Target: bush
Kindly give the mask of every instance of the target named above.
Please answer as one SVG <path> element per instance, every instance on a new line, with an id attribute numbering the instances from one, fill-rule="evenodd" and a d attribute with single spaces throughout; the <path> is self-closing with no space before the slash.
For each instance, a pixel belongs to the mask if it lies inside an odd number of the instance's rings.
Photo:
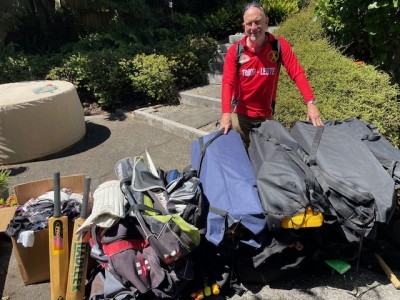
<path id="1" fill-rule="evenodd" d="M 170 64 L 170 68 L 172 73 L 175 80 L 176 86 L 178 90 L 184 89 L 189 87 L 203 82 L 201 74 L 202 74 L 201 70 L 197 61 L 197 57 L 191 52 L 182 53 L 175 54 L 171 56 Z"/>
<path id="2" fill-rule="evenodd" d="M 174 75 L 177 89 L 184 89 L 194 85 L 205 84 L 206 80 L 204 73 L 209 67 L 209 62 L 217 48 L 217 41 L 212 38 L 205 36 L 196 36 L 190 35 L 183 38 L 177 43 L 174 41 L 165 41 L 157 47 L 157 53 L 164 55 L 170 60 L 171 70 Z"/>
<path id="3" fill-rule="evenodd" d="M 316 13 L 323 22 L 324 28 L 333 36 L 336 45 L 342 48 L 346 55 L 354 55 L 358 59 L 366 61 L 373 64 L 391 74 L 395 82 L 400 82 L 400 42 L 399 38 L 400 32 L 399 20 L 400 4 L 398 0 L 382 0 L 378 1 L 372 0 L 355 0 L 351 1 L 339 0 L 319 0 L 314 2 Z"/>
<path id="4" fill-rule="evenodd" d="M 42 80 L 44 79 L 51 68 L 52 65 L 57 64 L 61 61 L 61 55 L 56 54 L 50 55 L 26 55 L 22 53 L 18 53 L 10 55 L 0 55 L 1 59 L 0 60 L 0 83 L 6 83 L 23 81 Z"/>
<path id="5" fill-rule="evenodd" d="M 263 0 L 259 2 L 263 7 L 270 20 L 270 25 L 277 25 L 283 21 L 289 16 L 299 11 L 299 5 L 298 0 Z"/>
<path id="6" fill-rule="evenodd" d="M 202 71 L 207 70 L 209 66 L 209 63 L 210 59 L 213 55 L 216 50 L 218 44 L 216 40 L 212 38 L 205 36 L 189 36 L 187 40 L 189 40 L 187 44 L 189 48 L 194 54 L 197 57 L 198 63 Z"/>
<path id="7" fill-rule="evenodd" d="M 152 100 L 160 102 L 172 102 L 177 101 L 178 97 L 174 81 L 174 78 L 170 69 L 174 62 L 170 62 L 165 56 L 154 54 L 147 55 L 143 54 L 139 54 L 130 60 L 123 60 L 119 63 L 130 79 L 134 91 L 142 93 Z"/>
<path id="8" fill-rule="evenodd" d="M 123 92 L 129 87 L 129 79 L 119 66 L 119 62 L 122 54 L 117 51 L 104 50 L 100 51 L 94 51 L 81 54 L 79 53 L 71 55 L 62 66 L 53 68 L 46 77 L 55 80 L 55 79 L 68 81 L 74 84 L 77 89 L 82 101 L 96 101 L 104 108 L 109 108 L 114 107 L 122 101 Z"/>
<path id="9" fill-rule="evenodd" d="M 305 70 L 310 83 L 319 102 L 318 106 L 323 118 L 332 120 L 356 117 L 377 125 L 381 133 L 395 145 L 400 146 L 399 134 L 400 114 L 400 103 L 396 101 L 400 91 L 399 85 L 391 85 L 389 75 L 379 71 L 372 66 L 355 64 L 352 60 L 342 55 L 324 39 L 309 38 L 305 39 L 295 37 L 297 32 L 301 36 L 305 35 L 301 32 L 316 33 L 316 23 L 312 22 L 313 18 L 312 11 L 307 10 L 283 23 L 276 33 L 286 37 L 291 42 L 298 57 Z M 279 86 L 279 92 L 275 118 L 289 128 L 299 119 L 304 119 L 306 115 L 306 108 L 299 92 L 286 74 L 282 71 Z M 321 36 L 318 32 L 316 36 Z"/>
<path id="10" fill-rule="evenodd" d="M 204 19 L 203 24 L 204 29 L 207 34 L 217 40 L 221 40 L 226 39 L 229 34 L 234 34 L 243 31 L 242 26 L 243 19 L 242 18 L 242 5 L 233 5 L 231 6 L 222 7 L 214 13 L 209 15 Z"/>

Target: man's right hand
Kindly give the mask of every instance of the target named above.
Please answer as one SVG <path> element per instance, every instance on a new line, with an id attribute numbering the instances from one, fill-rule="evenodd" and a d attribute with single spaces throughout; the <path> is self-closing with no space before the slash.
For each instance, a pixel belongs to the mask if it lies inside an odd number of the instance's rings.
<path id="1" fill-rule="evenodd" d="M 232 126 L 231 115 L 231 113 L 223 113 L 220 120 L 220 129 L 224 129 L 224 134 L 227 134 L 228 132 Z"/>

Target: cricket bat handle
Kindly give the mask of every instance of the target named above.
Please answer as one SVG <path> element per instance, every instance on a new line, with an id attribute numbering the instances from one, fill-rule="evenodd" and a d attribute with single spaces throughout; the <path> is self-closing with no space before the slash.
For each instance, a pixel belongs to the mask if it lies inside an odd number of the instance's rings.
<path id="1" fill-rule="evenodd" d="M 67 277 L 69 257 L 68 226 L 68 216 L 62 216 L 61 208 L 60 189 L 60 173 L 57 171 L 54 175 L 54 215 L 48 219 L 49 241 L 49 252 L 50 274 L 50 300 L 61 300 L 65 299 L 67 281 Z"/>
<path id="2" fill-rule="evenodd" d="M 400 282 L 396 275 L 393 272 L 385 262 L 380 255 L 379 255 L 375 253 L 375 257 L 377 260 L 380 266 L 387 276 L 396 289 L 400 289 Z"/>

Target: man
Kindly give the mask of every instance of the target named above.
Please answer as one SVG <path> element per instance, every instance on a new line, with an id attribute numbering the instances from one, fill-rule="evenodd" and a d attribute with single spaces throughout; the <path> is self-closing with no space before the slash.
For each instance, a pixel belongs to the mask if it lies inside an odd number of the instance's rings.
<path id="1" fill-rule="evenodd" d="M 253 2 L 245 6 L 243 14 L 243 27 L 246 35 L 240 42 L 243 46 L 243 52 L 240 56 L 238 71 L 236 44 L 229 49 L 225 58 L 222 86 L 222 114 L 219 127 L 224 129 L 225 134 L 232 128 L 240 133 L 247 148 L 249 144 L 249 133 L 252 125 L 273 117 L 279 74 L 277 58 L 277 53 L 272 47 L 271 42 L 276 38 L 267 31 L 269 19 L 265 14 L 262 7 L 259 3 Z M 311 121 L 315 126 L 323 126 L 319 111 L 316 105 L 316 101 L 303 69 L 299 63 L 288 41 L 278 36 L 281 52 L 281 61 L 291 79 L 294 81 L 302 95 L 307 106 L 307 120 Z M 233 108 L 231 103 L 236 104 Z"/>

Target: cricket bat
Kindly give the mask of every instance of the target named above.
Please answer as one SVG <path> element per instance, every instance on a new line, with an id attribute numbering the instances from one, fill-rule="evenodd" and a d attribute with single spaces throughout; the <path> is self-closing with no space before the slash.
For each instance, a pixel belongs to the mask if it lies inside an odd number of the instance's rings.
<path id="1" fill-rule="evenodd" d="M 380 266 L 387 276 L 388 278 L 396 289 L 400 289 L 400 282 L 396 275 L 394 273 L 385 262 L 382 258 L 381 256 L 376 253 L 374 253 L 375 257 L 377 260 Z"/>
<path id="2" fill-rule="evenodd" d="M 61 216 L 61 207 L 60 184 L 60 173 L 56 172 L 54 175 L 54 215 L 48 220 L 49 236 L 49 247 L 50 269 L 50 286 L 51 300 L 61 300 L 65 299 L 66 294 L 67 278 L 69 255 L 68 228 L 68 216 Z"/>
<path id="3" fill-rule="evenodd" d="M 89 234 L 77 234 L 76 232 L 86 219 L 91 179 L 86 176 L 84 184 L 84 190 L 81 208 L 80 217 L 74 220 L 74 224 L 73 235 L 71 245 L 68 278 L 66 297 L 67 300 L 80 300 L 84 299 L 86 278 L 88 262 L 89 257 L 88 256 L 90 250 L 89 245 Z"/>

